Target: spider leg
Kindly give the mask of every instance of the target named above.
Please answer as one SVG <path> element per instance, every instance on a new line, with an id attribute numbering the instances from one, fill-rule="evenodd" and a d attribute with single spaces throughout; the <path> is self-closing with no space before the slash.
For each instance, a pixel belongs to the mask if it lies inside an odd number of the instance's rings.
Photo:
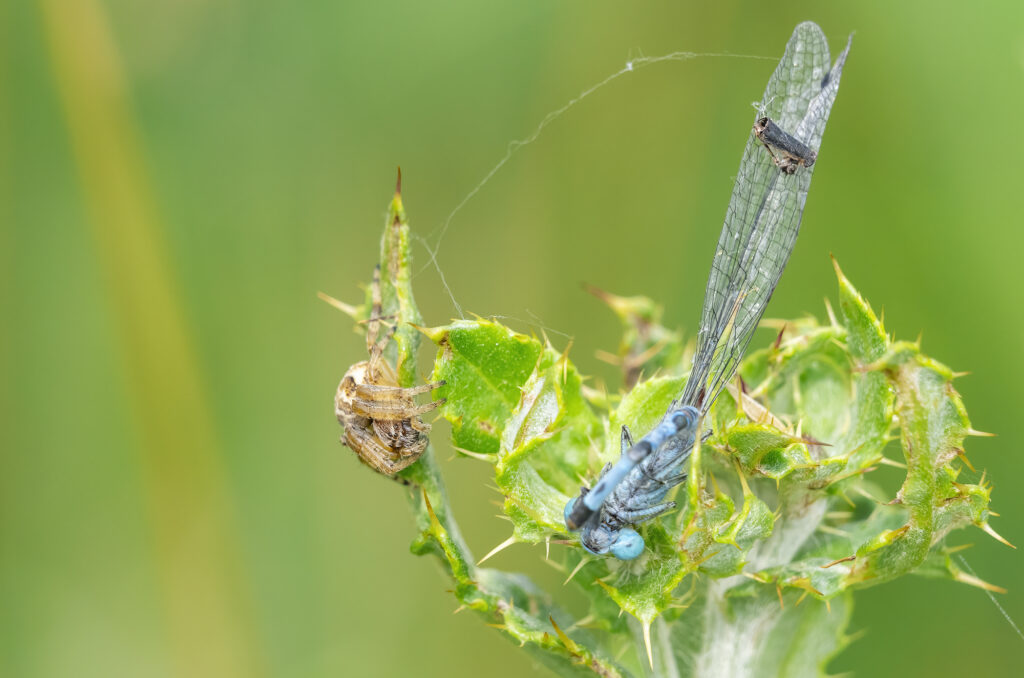
<path id="1" fill-rule="evenodd" d="M 447 402 L 447 398 L 441 398 L 441 399 L 419 406 L 412 410 L 410 416 L 418 416 L 434 410 Z"/>
<path id="2" fill-rule="evenodd" d="M 358 322 L 357 324 L 369 326 L 372 321 L 379 321 L 380 324 L 390 327 L 393 320 L 397 319 L 397 314 L 393 313 L 391 314 L 385 314 L 377 316 L 373 318 L 368 317 Z"/>
<path id="3" fill-rule="evenodd" d="M 429 434 L 432 429 L 431 423 L 424 422 L 418 417 L 409 418 L 409 424 L 412 429 L 424 434 Z"/>
<path id="4" fill-rule="evenodd" d="M 380 400 L 356 398 L 351 401 L 351 410 L 356 414 L 365 418 L 392 421 L 397 421 L 412 418 L 433 410 L 445 403 L 447 399 L 442 399 L 418 406 L 411 407 L 409 402 L 401 400 Z"/>
<path id="5" fill-rule="evenodd" d="M 357 384 L 355 392 L 358 397 L 366 399 L 370 399 L 376 396 L 402 396 L 411 397 L 425 393 L 445 385 L 446 381 L 440 381 L 407 388 L 396 386 L 388 386 L 372 384 Z"/>
<path id="6" fill-rule="evenodd" d="M 387 475 L 393 475 L 413 462 L 402 459 L 398 454 L 382 445 L 371 431 L 358 426 L 346 427 L 344 440 L 345 444 L 352 449 L 363 462 L 380 473 Z"/>
<path id="7" fill-rule="evenodd" d="M 415 418 L 396 421 L 379 420 L 373 420 L 372 427 L 378 441 L 402 458 L 419 457 L 428 445 L 428 438 L 413 424 L 420 419 Z M 421 422 L 423 428 L 429 431 L 430 426 Z"/>
<path id="8" fill-rule="evenodd" d="M 369 362 L 371 371 L 376 372 L 379 363 L 382 357 L 384 348 L 393 337 L 397 329 L 397 325 L 391 325 L 388 330 L 379 342 L 374 343 L 369 349 L 370 357 Z M 377 332 L 375 328 L 374 336 Z"/>

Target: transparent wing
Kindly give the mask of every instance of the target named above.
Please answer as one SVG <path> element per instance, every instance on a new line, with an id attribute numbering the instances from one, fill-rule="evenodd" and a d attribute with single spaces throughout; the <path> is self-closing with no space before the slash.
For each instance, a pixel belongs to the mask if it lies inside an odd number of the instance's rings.
<path id="1" fill-rule="evenodd" d="M 801 167 L 792 175 L 783 175 L 761 143 L 751 133 L 745 149 L 708 280 L 693 367 L 680 402 L 706 411 L 734 374 L 785 267 L 796 240 L 814 167 Z M 839 85 L 841 73 L 850 45 L 849 41 L 830 72 L 829 49 L 824 35 L 818 25 L 808 22 L 797 26 L 777 67 L 769 81 L 755 119 L 767 115 L 782 128 L 817 152 Z"/>

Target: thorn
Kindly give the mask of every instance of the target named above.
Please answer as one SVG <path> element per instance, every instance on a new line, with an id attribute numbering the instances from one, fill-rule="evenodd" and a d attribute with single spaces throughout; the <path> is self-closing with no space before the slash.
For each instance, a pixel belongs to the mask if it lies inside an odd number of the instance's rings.
<path id="1" fill-rule="evenodd" d="M 466 449 L 453 446 L 453 449 L 457 452 L 468 457 L 493 464 L 496 463 L 497 454 L 480 453 L 467 450 Z"/>
<path id="2" fill-rule="evenodd" d="M 989 583 L 961 571 L 959 571 L 953 576 L 956 581 L 980 588 L 987 591 L 1003 594 L 1007 593 L 1007 589 Z"/>
<path id="3" fill-rule="evenodd" d="M 808 590 L 804 590 L 804 591 L 798 599 L 794 606 L 794 607 L 798 607 L 807 596 L 809 592 Z"/>
<path id="4" fill-rule="evenodd" d="M 971 375 L 971 371 L 953 371 L 952 375 L 954 379 L 959 378 L 965 377 Z"/>
<path id="5" fill-rule="evenodd" d="M 787 327 L 785 322 L 780 329 L 777 336 L 773 346 L 774 350 L 778 351 L 781 345 L 784 333 Z"/>
<path id="6" fill-rule="evenodd" d="M 650 667 L 653 671 L 653 657 L 650 636 L 650 629 L 651 625 L 650 621 L 643 621 L 643 635 Z"/>
<path id="7" fill-rule="evenodd" d="M 772 329 L 779 328 L 785 325 L 787 321 L 782 319 L 772 318 L 763 318 L 760 322 L 759 327 Z"/>
<path id="8" fill-rule="evenodd" d="M 454 610 L 452 614 L 457 614 L 462 611 L 466 609 L 467 609 L 467 605 L 463 604 Z"/>
<path id="9" fill-rule="evenodd" d="M 490 558 L 506 548 L 516 543 L 515 535 L 513 535 L 493 549 L 476 563 L 478 566 Z"/>
<path id="10" fill-rule="evenodd" d="M 777 583 L 776 588 L 778 597 L 780 604 L 780 609 L 785 610 L 781 585 Z"/>
<path id="11" fill-rule="evenodd" d="M 557 636 L 563 645 L 573 654 L 578 654 L 578 647 L 575 642 L 570 639 L 564 631 L 560 628 L 551 615 L 549 615 L 549 620 L 555 631 Z"/>
<path id="12" fill-rule="evenodd" d="M 608 292 L 589 283 L 583 282 L 582 285 L 585 291 L 597 298 L 608 305 L 614 307 L 613 302 L 621 298 Z"/>
<path id="13" fill-rule="evenodd" d="M 545 539 L 545 560 L 550 560 L 550 550 L 551 538 L 549 534 Z"/>
<path id="14" fill-rule="evenodd" d="M 833 253 L 831 251 L 829 255 L 832 261 L 835 271 L 838 276 L 844 277 L 837 260 Z"/>
<path id="15" fill-rule="evenodd" d="M 856 486 L 851 489 L 863 496 L 876 503 L 882 505 L 886 503 L 879 500 L 874 497 L 864 489 L 858 486 Z"/>
<path id="16" fill-rule="evenodd" d="M 990 516 L 997 517 L 1001 517 L 1001 514 L 998 513 L 994 511 L 989 510 L 988 513 Z"/>
<path id="17" fill-rule="evenodd" d="M 741 484 L 743 493 L 745 497 L 752 494 L 739 462 L 737 458 L 733 458 L 735 469 L 739 477 Z"/>
<path id="18" fill-rule="evenodd" d="M 879 463 L 890 466 L 903 469 L 907 469 L 907 465 L 887 458 L 883 456 L 879 459 Z"/>
<path id="19" fill-rule="evenodd" d="M 825 603 L 828 614 L 831 614 L 831 609 L 830 602 L 827 598 L 824 602 Z"/>
<path id="20" fill-rule="evenodd" d="M 972 472 L 976 472 L 976 470 L 970 462 L 966 455 L 964 450 L 960 449 L 962 450 L 958 450 L 957 455 L 960 459 Z"/>
<path id="21" fill-rule="evenodd" d="M 554 350 L 554 348 L 544 328 L 541 328 L 541 335 L 543 339 L 544 346 L 549 349 Z"/>
<path id="22" fill-rule="evenodd" d="M 945 554 L 950 555 L 957 552 L 973 547 L 973 544 L 965 544 L 947 548 L 944 551 Z"/>
<path id="23" fill-rule="evenodd" d="M 850 538 L 851 535 L 847 532 L 824 524 L 819 524 L 817 529 L 822 532 L 845 538 Z"/>
<path id="24" fill-rule="evenodd" d="M 970 436 L 983 437 L 996 437 L 997 434 L 975 430 L 976 429 L 971 428 L 966 431 L 966 435 Z"/>
<path id="25" fill-rule="evenodd" d="M 713 471 L 709 470 L 708 472 L 714 492 L 717 496 L 723 494 L 717 484 L 716 476 Z M 699 425 L 696 430 L 701 431 Z"/>
<path id="26" fill-rule="evenodd" d="M 584 566 L 589 562 L 589 558 L 583 557 L 577 565 L 572 571 L 568 577 L 563 583 L 563 586 L 567 585 Z"/>
<path id="27" fill-rule="evenodd" d="M 851 644 L 860 640 L 866 636 L 868 632 L 868 628 L 863 628 L 859 630 L 849 634 L 845 634 L 845 641 L 847 644 Z M 832 678 L 847 678 L 847 676 L 835 676 Z"/>
<path id="28" fill-rule="evenodd" d="M 588 614 L 588 615 L 578 620 L 566 629 L 566 632 L 568 632 L 578 628 L 586 627 L 588 625 L 594 622 L 596 618 L 592 614 Z"/>
<path id="29" fill-rule="evenodd" d="M 831 327 L 838 327 L 838 322 L 831 304 L 830 300 L 826 297 L 824 300 L 827 315 L 829 319 Z"/>
<path id="30" fill-rule="evenodd" d="M 833 566 L 840 563 L 855 560 L 857 556 L 852 555 L 846 557 L 835 560 L 825 565 L 819 566 L 823 569 L 831 568 Z"/>
<path id="31" fill-rule="evenodd" d="M 980 528 L 998 541 L 1012 548 L 1016 549 L 1015 546 L 1000 535 L 986 522 L 979 525 Z"/>
<path id="32" fill-rule="evenodd" d="M 432 506 L 427 493 L 425 489 L 421 489 L 424 502 L 431 520 L 432 525 L 440 526 L 440 523 Z"/>
<path id="33" fill-rule="evenodd" d="M 565 574 L 567 568 L 561 564 L 554 561 L 541 559 L 541 562 L 547 565 L 561 574 Z"/>
<path id="34" fill-rule="evenodd" d="M 401 169 L 399 165 L 397 168 L 397 176 L 395 193 L 396 197 L 401 195 L 401 190 L 402 180 Z"/>
<path id="35" fill-rule="evenodd" d="M 568 372 L 569 362 L 568 358 L 570 350 L 573 347 L 574 339 L 570 338 L 567 345 L 562 354 L 560 359 L 562 363 L 562 378 L 565 383 L 568 379 Z"/>
<path id="36" fill-rule="evenodd" d="M 643 365 L 654 357 L 664 348 L 668 345 L 668 339 L 661 339 L 643 352 L 632 359 L 638 365 Z"/>
<path id="37" fill-rule="evenodd" d="M 356 319 L 359 314 L 359 309 L 356 307 L 345 303 L 328 295 L 322 291 L 318 291 L 317 296 L 322 300 L 343 312 L 354 319 Z"/>

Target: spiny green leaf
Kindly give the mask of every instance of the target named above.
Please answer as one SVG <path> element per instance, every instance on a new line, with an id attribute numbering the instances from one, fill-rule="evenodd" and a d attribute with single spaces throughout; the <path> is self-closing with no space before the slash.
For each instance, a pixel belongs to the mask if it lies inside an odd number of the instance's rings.
<path id="1" fill-rule="evenodd" d="M 450 325 L 428 329 L 423 332 L 440 348 L 432 377 L 436 381 L 443 380 L 448 383 L 436 392 L 449 400 L 441 412 L 452 425 L 454 447 L 478 453 L 495 453 L 499 450 L 501 433 L 520 399 L 520 390 L 534 370 L 543 348 L 539 340 L 515 333 L 500 324 L 485 320 L 458 321 Z"/>
<path id="2" fill-rule="evenodd" d="M 842 273 L 837 261 L 833 258 L 833 262 L 839 283 L 839 293 L 840 305 L 848 334 L 848 343 L 851 355 L 861 363 L 869 363 L 880 358 L 884 353 L 888 344 L 887 337 L 881 323 L 865 300 Z"/>
<path id="3" fill-rule="evenodd" d="M 676 547 L 675 539 L 657 522 L 649 524 L 644 531 L 644 537 L 648 550 L 638 561 L 612 563 L 613 583 L 601 582 L 602 586 L 619 606 L 642 622 L 650 624 L 673 600 L 671 593 L 687 573 Z"/>
<path id="4" fill-rule="evenodd" d="M 441 413 L 453 424 L 453 441 L 456 446 L 477 453 L 496 452 L 496 483 L 505 496 L 505 512 L 513 521 L 515 540 L 536 542 L 564 532 L 562 511 L 569 498 L 577 492 L 579 477 L 587 469 L 591 448 L 599 449 L 603 441 L 603 427 L 582 394 L 582 379 L 566 356 L 532 338 L 518 334 L 492 321 L 476 319 L 424 331 L 440 347 L 433 378 L 448 381 L 439 393 L 449 398 Z"/>

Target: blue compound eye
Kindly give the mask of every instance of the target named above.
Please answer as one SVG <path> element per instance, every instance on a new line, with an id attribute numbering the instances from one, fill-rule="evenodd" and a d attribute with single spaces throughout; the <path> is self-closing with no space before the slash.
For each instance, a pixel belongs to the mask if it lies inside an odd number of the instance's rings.
<path id="1" fill-rule="evenodd" d="M 642 538 L 635 530 L 628 528 L 624 528 L 620 530 L 618 535 L 610 548 L 612 555 L 621 560 L 631 560 L 636 558 L 645 550 L 645 544 Z"/>
<path id="2" fill-rule="evenodd" d="M 579 495 L 569 500 L 565 507 L 564 512 L 564 518 L 565 522 L 568 522 L 569 517 L 576 503 L 579 499 Z"/>

